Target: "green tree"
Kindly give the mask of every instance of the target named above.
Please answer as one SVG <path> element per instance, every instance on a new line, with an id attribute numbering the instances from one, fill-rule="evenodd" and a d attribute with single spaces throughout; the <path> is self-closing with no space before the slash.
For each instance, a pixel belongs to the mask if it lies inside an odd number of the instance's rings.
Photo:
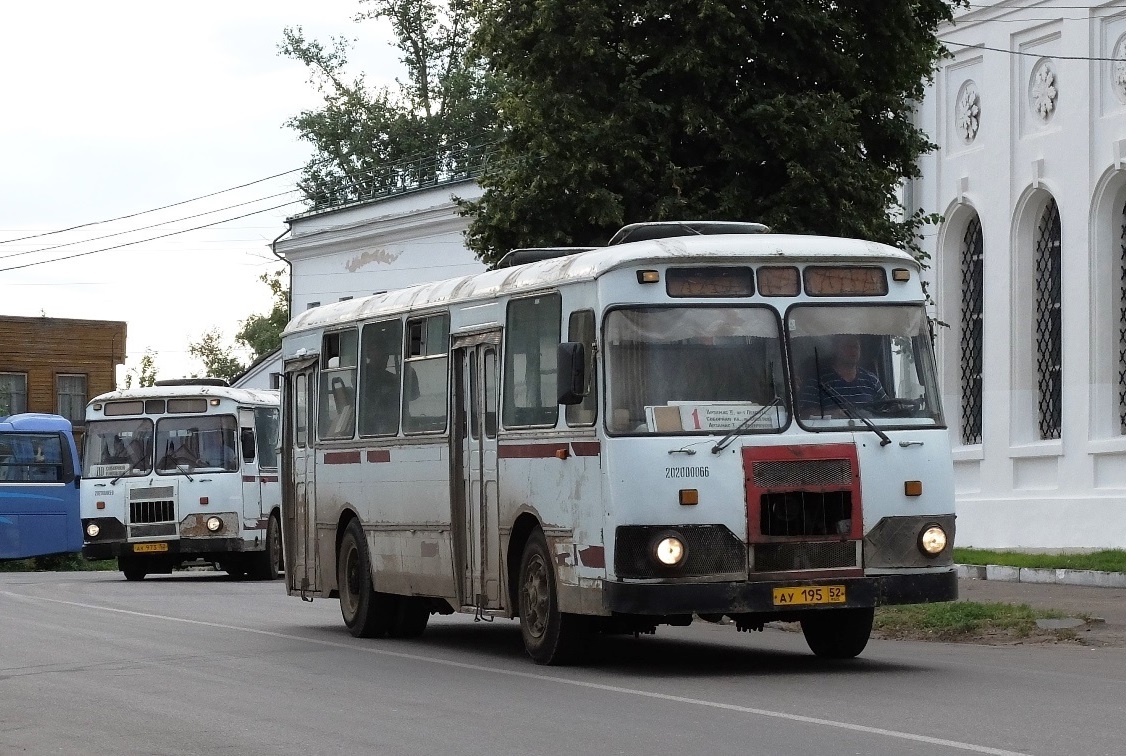
<path id="1" fill-rule="evenodd" d="M 243 323 L 235 338 L 236 342 L 243 344 L 250 349 L 252 362 L 260 357 L 277 351 L 281 345 L 281 334 L 289 320 L 288 289 L 283 281 L 283 272 L 279 270 L 271 274 L 264 274 L 258 278 L 269 287 L 273 296 L 273 306 L 267 314 L 251 314 Z"/>
<path id="2" fill-rule="evenodd" d="M 345 72 L 351 43 L 336 37 L 327 45 L 306 38 L 301 27 L 286 28 L 279 52 L 306 65 L 310 75 L 309 81 L 323 97 L 323 107 L 302 112 L 287 123 L 314 147 L 315 152 L 298 186 L 315 205 L 332 204 L 419 185 L 441 178 L 468 175 L 481 160 L 480 147 L 495 126 L 495 86 L 481 62 L 467 56 L 473 26 L 469 0 L 360 0 L 365 9 L 355 20 L 384 19 L 390 22 L 406 73 L 405 80 L 396 80 L 398 90 L 367 85 L 362 74 L 350 80 Z"/>
<path id="3" fill-rule="evenodd" d="M 231 381 L 245 370 L 246 366 L 234 353 L 232 346 L 223 344 L 223 337 L 220 328 L 212 328 L 203 334 L 200 340 L 189 345 L 189 354 L 203 363 L 204 370 L 203 377 L 214 377 L 221 378 Z M 199 377 L 199 374 L 193 373 L 193 377 Z"/>
<path id="4" fill-rule="evenodd" d="M 137 387 L 149 387 L 154 385 L 157 373 L 156 354 L 150 349 L 146 349 L 137 367 L 129 369 L 125 374 L 124 387 L 128 389 L 133 387 L 135 382 Z"/>
<path id="5" fill-rule="evenodd" d="M 485 194 L 462 209 L 474 217 L 467 237 L 471 247 L 490 264 L 513 247 L 605 243 L 617 228 L 631 222 L 696 218 L 763 221 L 777 231 L 853 236 L 895 244 L 916 252 L 919 227 L 932 218 L 915 209 L 898 207 L 897 190 L 903 179 L 918 175 L 917 157 L 935 147 L 912 123 L 913 103 L 919 101 L 943 51 L 935 30 L 961 0 L 920 0 L 891 4 L 878 0 L 666 0 L 625 5 L 604 0 L 539 0 L 535 3 L 480 0 L 476 48 L 502 86 L 499 104 L 501 140 L 480 179 Z"/>

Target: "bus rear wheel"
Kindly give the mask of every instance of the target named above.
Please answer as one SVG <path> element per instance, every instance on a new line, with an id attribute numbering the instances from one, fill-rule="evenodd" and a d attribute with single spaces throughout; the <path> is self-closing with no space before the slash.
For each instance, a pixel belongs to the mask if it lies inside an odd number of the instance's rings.
<path id="1" fill-rule="evenodd" d="M 370 557 L 362 527 L 358 520 L 353 519 L 346 527 L 337 557 L 337 580 L 341 612 L 345 625 L 354 637 L 373 638 L 387 635 L 392 626 L 394 606 L 390 596 L 375 591 L 373 587 Z"/>
<path id="2" fill-rule="evenodd" d="M 422 635 L 428 623 L 431 609 L 424 598 L 409 596 L 394 596 L 393 618 L 388 631 L 389 636 L 393 638 L 405 639 L 416 638 Z"/>
<path id="3" fill-rule="evenodd" d="M 870 637 L 874 618 L 874 608 L 852 608 L 846 609 L 822 610 L 810 612 L 808 616 L 801 619 L 800 624 L 807 643 L 812 652 L 818 657 L 832 659 L 846 659 L 855 657 L 863 651 Z"/>
<path id="4" fill-rule="evenodd" d="M 264 551 L 252 554 L 249 572 L 251 578 L 255 580 L 275 580 L 281 571 L 282 551 L 280 527 L 277 517 L 271 514 L 268 521 Z"/>
<path id="5" fill-rule="evenodd" d="M 521 631 L 525 649 L 535 663 L 545 665 L 565 664 L 575 660 L 584 635 L 582 617 L 561 612 L 558 603 L 556 576 L 544 534 L 538 529 L 531 534 L 526 543 L 520 565 L 518 584 L 518 601 Z"/>

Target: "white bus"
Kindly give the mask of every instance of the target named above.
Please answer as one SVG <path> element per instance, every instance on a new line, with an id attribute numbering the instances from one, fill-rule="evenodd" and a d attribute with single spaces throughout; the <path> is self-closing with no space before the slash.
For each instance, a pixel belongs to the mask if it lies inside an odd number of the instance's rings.
<path id="1" fill-rule="evenodd" d="M 483 273 L 315 308 L 299 314 L 283 332 L 283 527 L 288 593 L 305 598 L 338 596 L 345 623 L 354 636 L 417 636 L 435 611 L 519 618 L 525 647 L 537 663 L 564 663 L 592 632 L 650 632 L 660 624 L 685 625 L 698 618 L 758 631 L 769 621 L 799 621 L 812 652 L 831 659 L 857 656 L 870 636 L 875 605 L 954 600 L 958 591 L 952 556 L 955 520 L 950 445 L 940 403 L 920 266 L 903 251 L 867 241 L 765 233 L 762 225 L 697 223 L 636 224 L 623 229 L 605 249 L 528 251 L 533 260 Z"/>
<path id="2" fill-rule="evenodd" d="M 87 405 L 81 495 L 83 554 L 90 559 L 116 558 L 127 580 L 142 580 L 147 574 L 166 573 L 186 564 L 211 563 L 235 577 L 275 579 L 281 568 L 280 502 L 281 498 L 277 451 L 280 417 L 278 392 L 229 388 L 221 378 L 159 381 L 152 387 L 121 390 L 99 395 Z"/>

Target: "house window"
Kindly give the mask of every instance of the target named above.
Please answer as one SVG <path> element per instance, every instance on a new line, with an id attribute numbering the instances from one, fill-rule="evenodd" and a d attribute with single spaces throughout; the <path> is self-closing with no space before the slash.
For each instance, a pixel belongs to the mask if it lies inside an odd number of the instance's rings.
<path id="1" fill-rule="evenodd" d="M 1038 408 L 1040 439 L 1060 439 L 1062 420 L 1062 355 L 1061 332 L 1062 295 L 1061 276 L 1061 222 L 1057 204 L 1053 198 L 1045 207 L 1038 224 L 1036 236 L 1036 304 L 1035 327 L 1036 363 L 1038 386 Z"/>
<path id="2" fill-rule="evenodd" d="M 61 374 L 56 377 L 57 387 L 57 414 L 66 418 L 75 426 L 84 426 L 84 417 L 87 398 L 87 379 L 85 375 Z"/>
<path id="3" fill-rule="evenodd" d="M 960 369 L 962 398 L 961 429 L 962 443 L 967 444 L 978 444 L 982 442 L 982 432 L 983 316 L 983 236 L 979 218 L 975 215 L 966 228 L 961 249 L 961 297 Z"/>
<path id="4" fill-rule="evenodd" d="M 0 373 L 0 417 L 27 412 L 27 375 L 22 373 Z"/>

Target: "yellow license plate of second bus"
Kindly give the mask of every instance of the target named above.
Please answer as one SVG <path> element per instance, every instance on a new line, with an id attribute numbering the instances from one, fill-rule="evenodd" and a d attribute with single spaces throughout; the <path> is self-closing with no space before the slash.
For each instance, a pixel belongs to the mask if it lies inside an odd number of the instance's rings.
<path id="1" fill-rule="evenodd" d="M 779 587 L 773 589 L 773 605 L 778 606 L 807 605 L 843 603 L 846 601 L 846 590 L 844 585 L 825 585 L 819 586 Z"/>
<path id="2" fill-rule="evenodd" d="M 133 550 L 135 553 L 142 552 L 164 552 L 168 551 L 168 543 L 139 543 L 133 545 Z"/>

